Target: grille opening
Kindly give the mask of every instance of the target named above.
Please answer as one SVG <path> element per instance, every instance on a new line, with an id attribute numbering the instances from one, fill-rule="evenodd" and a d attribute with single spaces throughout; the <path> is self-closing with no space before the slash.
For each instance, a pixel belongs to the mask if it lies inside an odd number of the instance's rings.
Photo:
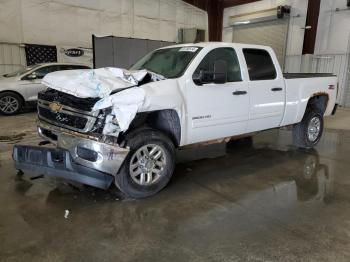
<path id="1" fill-rule="evenodd" d="M 98 157 L 98 153 L 92 150 L 78 146 L 77 149 L 77 155 L 81 158 L 88 161 L 92 162 L 96 162 Z"/>
<path id="2" fill-rule="evenodd" d="M 41 128 L 41 131 L 43 135 L 49 138 L 54 141 L 57 141 L 57 135 L 48 130 L 44 129 Z"/>

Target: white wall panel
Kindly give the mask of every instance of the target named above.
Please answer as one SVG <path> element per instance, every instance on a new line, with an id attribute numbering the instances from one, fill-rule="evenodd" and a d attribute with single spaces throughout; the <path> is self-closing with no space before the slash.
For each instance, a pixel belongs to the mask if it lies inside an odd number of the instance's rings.
<path id="1" fill-rule="evenodd" d="M 160 34 L 159 39 L 163 40 L 164 41 L 175 42 L 177 39 L 177 35 L 176 24 L 175 22 L 167 21 L 161 21 L 160 24 Z"/>
<path id="2" fill-rule="evenodd" d="M 336 0 L 332 1 L 326 0 L 322 0 L 321 3 L 319 21 L 316 40 L 315 53 L 320 54 L 325 54 L 329 53 L 338 54 L 345 54 L 348 50 L 350 30 L 350 9 L 346 10 L 336 11 L 336 8 L 342 9 L 346 9 L 346 0 Z"/>
<path id="3" fill-rule="evenodd" d="M 0 75 L 2 75 L 6 73 L 9 73 L 24 67 L 25 65 L 25 55 L 24 48 L 19 46 L 20 45 L 10 44 L 0 43 Z"/>
<path id="4" fill-rule="evenodd" d="M 175 11 L 177 8 L 177 1 L 173 0 L 160 0 L 160 7 L 159 18 L 162 20 L 172 21 L 175 22 L 176 20 L 176 16 L 177 12 Z"/>
<path id="5" fill-rule="evenodd" d="M 50 22 L 50 16 L 48 15 L 50 11 L 50 3 L 45 0 L 31 0 L 27 1 L 22 1 L 21 7 L 22 9 L 22 16 L 23 36 L 24 42 L 33 43 L 38 43 L 42 42 L 43 43 L 51 44 L 51 36 L 52 32 Z"/>
<path id="6" fill-rule="evenodd" d="M 75 43 L 82 44 L 81 42 L 78 42 L 78 9 L 65 4 L 55 3 L 50 3 L 49 17 L 50 21 L 49 26 L 50 34 L 48 37 L 48 44 L 57 45 L 75 45 Z M 28 41 L 25 42 L 33 43 Z M 37 41 L 34 43 L 38 43 Z"/>
<path id="7" fill-rule="evenodd" d="M 22 34 L 21 11 L 21 0 L 0 0 L 0 42 L 21 43 L 23 40 Z"/>
<path id="8" fill-rule="evenodd" d="M 78 37 L 77 42 L 80 43 L 86 43 L 85 45 L 89 44 L 87 43 L 92 43 L 92 39 L 91 37 L 95 32 L 99 32 L 100 30 L 100 25 L 101 27 L 100 20 L 99 11 L 79 8 L 76 13 L 77 13 L 77 29 L 76 34 Z M 71 44 L 74 45 L 74 43 Z"/>
<path id="9" fill-rule="evenodd" d="M 160 0 L 136 0 L 138 1 L 134 1 L 134 12 L 135 16 L 145 17 L 148 18 L 157 19 L 159 18 Z"/>
<path id="10" fill-rule="evenodd" d="M 136 16 L 134 19 L 134 32 L 133 36 L 136 38 L 150 39 L 159 40 L 159 24 L 160 26 L 159 20 L 141 17 Z"/>
<path id="11" fill-rule="evenodd" d="M 174 41 L 177 36 L 177 29 L 195 27 L 207 30 L 208 25 L 206 12 L 179 0 L 0 0 L 0 42 L 24 43 L 91 47 L 91 35 L 111 35 L 131 37 L 140 37 L 148 39 Z"/>

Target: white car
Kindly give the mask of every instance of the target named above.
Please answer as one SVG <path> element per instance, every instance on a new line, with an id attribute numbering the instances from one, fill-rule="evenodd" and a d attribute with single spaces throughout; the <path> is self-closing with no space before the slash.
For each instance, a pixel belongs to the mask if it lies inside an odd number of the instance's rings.
<path id="1" fill-rule="evenodd" d="M 41 79 L 47 74 L 56 71 L 66 70 L 85 69 L 89 69 L 90 67 L 86 65 L 63 63 L 46 63 L 44 64 L 39 64 L 32 66 L 7 74 L 0 76 L 0 113 L 7 115 L 12 115 L 18 113 L 26 103 L 35 102 L 37 101 L 37 96 L 39 92 L 44 90 L 47 88 L 41 83 Z"/>
<path id="2" fill-rule="evenodd" d="M 175 150 L 189 145 L 228 141 L 243 136 L 250 136 L 255 132 L 287 126 L 291 127 L 295 145 L 304 148 L 312 148 L 320 141 L 323 130 L 323 117 L 335 112 L 338 89 L 337 84 L 337 77 L 331 74 L 283 74 L 275 54 L 270 47 L 254 45 L 227 43 L 196 43 L 171 46 L 156 50 L 143 58 L 132 67 L 129 73 L 121 73 L 117 70 L 114 76 L 106 77 L 109 68 L 95 70 L 94 76 L 101 74 L 101 80 L 88 78 L 83 81 L 78 71 L 57 72 L 47 75 L 44 80 L 50 88 L 39 94 L 38 111 L 38 133 L 47 140 L 57 145 L 57 148 L 14 145 L 13 157 L 19 170 L 29 170 L 50 176 L 56 176 L 102 188 L 108 188 L 113 182 L 124 194 L 134 198 L 146 197 L 157 193 L 169 182 L 175 167 Z"/>

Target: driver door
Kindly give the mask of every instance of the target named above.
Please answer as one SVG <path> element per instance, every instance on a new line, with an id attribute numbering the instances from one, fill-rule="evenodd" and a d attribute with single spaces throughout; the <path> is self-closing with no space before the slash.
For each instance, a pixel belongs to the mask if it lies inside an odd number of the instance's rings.
<path id="1" fill-rule="evenodd" d="M 26 96 L 28 101 L 36 101 L 39 92 L 45 90 L 46 88 L 42 83 L 41 85 L 41 81 L 46 74 L 60 70 L 60 65 L 50 65 L 46 66 L 43 66 L 22 77 L 20 81 L 20 85 L 23 87 L 23 92 L 24 92 Z"/>
<path id="2" fill-rule="evenodd" d="M 201 71 L 214 72 L 214 64 L 218 61 L 224 61 L 227 65 L 227 81 L 221 84 L 209 83 L 198 85 L 191 79 L 186 86 L 186 97 L 188 132 L 189 142 L 194 143 L 213 140 L 241 134 L 245 133 L 248 121 L 249 111 L 249 106 L 248 83 L 242 80 L 239 62 L 235 50 L 230 47 L 224 47 L 211 50 L 202 60 L 194 73 L 195 79 Z"/>

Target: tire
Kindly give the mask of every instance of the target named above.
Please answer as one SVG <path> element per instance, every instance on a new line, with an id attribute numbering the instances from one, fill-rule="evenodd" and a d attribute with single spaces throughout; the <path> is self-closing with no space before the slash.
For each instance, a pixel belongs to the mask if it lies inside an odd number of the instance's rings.
<path id="1" fill-rule="evenodd" d="M 324 123 L 323 122 L 323 113 L 315 108 L 311 108 L 306 110 L 306 112 L 301 122 L 293 126 L 293 140 L 295 145 L 301 148 L 309 149 L 315 147 L 318 143 L 322 135 Z M 315 126 L 312 131 L 311 125 Z"/>
<path id="2" fill-rule="evenodd" d="M 18 94 L 11 92 L 2 92 L 4 93 L 0 93 L 0 112 L 1 114 L 11 116 L 9 115 L 14 115 L 20 112 L 22 108 L 23 104 L 23 100 L 22 99 Z"/>
<path id="3" fill-rule="evenodd" d="M 157 193 L 167 185 L 173 173 L 175 165 L 175 149 L 172 141 L 162 133 L 152 129 L 145 129 L 136 133 L 128 135 L 126 139 L 126 144 L 130 149 L 129 153 L 115 178 L 115 185 L 127 196 L 133 198 L 143 198 L 148 197 Z"/>

